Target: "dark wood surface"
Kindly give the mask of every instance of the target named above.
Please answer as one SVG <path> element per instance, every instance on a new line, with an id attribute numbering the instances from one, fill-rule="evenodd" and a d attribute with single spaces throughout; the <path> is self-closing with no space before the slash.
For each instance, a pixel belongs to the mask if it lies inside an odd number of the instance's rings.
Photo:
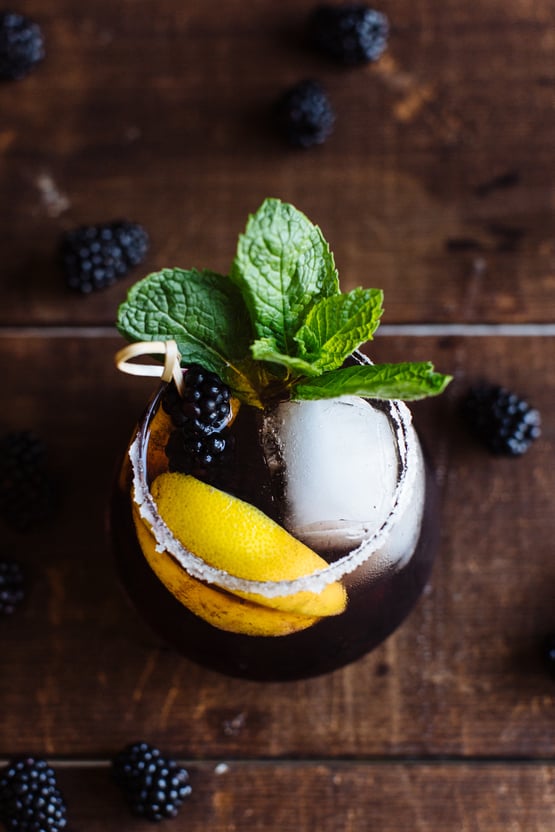
<path id="1" fill-rule="evenodd" d="M 50 526 L 23 535 L 2 527 L 1 557 L 18 557 L 29 573 L 28 599 L 17 613 L 0 621 L 0 761 L 25 751 L 46 756 L 57 768 L 74 830 L 138 830 L 147 826 L 129 816 L 110 780 L 107 760 L 127 742 L 140 738 L 158 745 L 188 765 L 194 794 L 169 830 L 364 830 L 444 832 L 550 832 L 555 824 L 554 737 L 555 688 L 541 661 L 541 640 L 555 629 L 554 409 L 555 255 L 553 192 L 555 8 L 549 0 L 422 0 L 382 5 L 393 23 L 389 49 L 376 66 L 339 70 L 305 48 L 301 34 L 311 2 L 201 3 L 182 0 L 77 3 L 35 0 L 17 6 L 42 23 L 47 41 L 47 59 L 27 80 L 0 85 L 0 365 L 3 369 L 1 431 L 31 427 L 45 439 L 63 490 L 62 508 Z M 227 269 L 246 216 L 269 194 L 293 202 L 321 226 L 335 253 L 343 288 L 380 285 L 385 291 L 384 329 L 369 351 L 378 360 L 429 359 L 456 378 L 443 398 L 413 405 L 414 417 L 437 469 L 443 519 L 441 549 L 428 589 L 407 622 L 385 644 L 354 665 L 318 679 L 281 685 L 238 681 L 198 668 L 166 648 L 144 625 L 118 586 L 105 528 L 106 506 L 115 462 L 150 391 L 150 381 L 121 376 L 112 359 L 121 342 L 113 327 L 118 304 L 136 277 L 166 264 Z M 119 284 L 88 298 L 67 292 L 55 255 L 63 229 L 122 216 L 143 222 L 152 240 L 148 262 Z M 521 459 L 495 459 L 473 441 L 459 417 L 458 405 L 469 384 L 483 376 L 524 394 L 543 413 L 543 437 Z M 305 152 L 289 150 L 274 134 L 267 114 L 275 97 L 290 83 L 307 76 L 320 78 L 332 95 L 337 115 L 335 132 L 325 145 Z"/>

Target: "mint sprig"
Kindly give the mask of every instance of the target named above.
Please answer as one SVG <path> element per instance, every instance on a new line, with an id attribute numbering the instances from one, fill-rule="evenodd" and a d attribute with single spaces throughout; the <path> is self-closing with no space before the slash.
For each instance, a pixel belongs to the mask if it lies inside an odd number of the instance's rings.
<path id="1" fill-rule="evenodd" d="M 207 270 L 164 269 L 143 279 L 132 287 L 118 314 L 117 328 L 129 341 L 176 340 L 185 366 L 195 362 L 218 374 L 241 401 L 259 407 L 282 398 L 310 399 L 335 397 L 350 394 L 371 398 L 412 400 L 441 393 L 451 378 L 436 372 L 430 363 L 374 364 L 344 367 L 344 361 L 376 332 L 382 314 L 383 293 L 378 289 L 357 288 L 347 293 L 340 293 L 333 256 L 319 228 L 293 206 L 269 198 L 249 220 L 245 232 L 241 235 L 229 278 Z"/>

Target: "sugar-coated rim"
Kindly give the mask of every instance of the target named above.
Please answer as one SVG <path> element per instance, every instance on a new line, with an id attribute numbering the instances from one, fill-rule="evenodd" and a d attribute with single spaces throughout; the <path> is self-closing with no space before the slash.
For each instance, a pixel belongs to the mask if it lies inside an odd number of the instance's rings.
<path id="1" fill-rule="evenodd" d="M 169 553 L 192 577 L 228 590 L 260 594 L 268 598 L 291 595 L 301 591 L 321 592 L 325 587 L 355 570 L 384 545 L 397 517 L 405 508 L 412 496 L 417 468 L 417 439 L 412 426 L 412 417 L 409 409 L 403 402 L 395 400 L 380 403 L 389 418 L 399 453 L 400 471 L 390 512 L 380 527 L 352 551 L 320 570 L 309 575 L 287 580 L 273 581 L 257 581 L 238 577 L 228 572 L 211 566 L 182 545 L 158 514 L 157 507 L 148 486 L 146 466 L 148 444 L 150 436 L 150 424 L 165 385 L 153 398 L 130 446 L 129 453 L 133 474 L 134 501 L 138 507 L 140 515 L 150 526 L 156 542 L 156 551 Z M 357 353 L 356 357 L 362 364 L 370 360 L 363 354 Z"/>

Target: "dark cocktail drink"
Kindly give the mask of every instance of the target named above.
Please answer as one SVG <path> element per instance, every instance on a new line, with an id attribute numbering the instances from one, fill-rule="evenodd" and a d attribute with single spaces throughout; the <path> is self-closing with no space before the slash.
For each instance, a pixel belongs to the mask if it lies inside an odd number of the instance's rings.
<path id="1" fill-rule="evenodd" d="M 433 484 L 407 407 L 402 401 L 440 392 L 448 381 L 428 364 L 374 365 L 355 350 L 377 327 L 381 311 L 381 291 L 372 289 L 339 293 L 332 259 L 318 229 L 292 207 L 269 199 L 252 219 L 241 240 L 230 279 L 208 272 L 165 270 L 136 285 L 120 311 L 119 328 L 134 344 L 118 357 L 123 370 L 132 354 L 164 352 L 163 385 L 150 402 L 125 455 L 112 505 L 112 528 L 119 571 L 129 595 L 148 622 L 166 640 L 198 663 L 233 675 L 266 680 L 294 679 L 328 672 L 362 656 L 389 635 L 411 610 L 427 581 L 437 541 L 437 514 Z"/>
<path id="2" fill-rule="evenodd" d="M 329 540 L 330 530 L 307 531 L 304 536 L 331 566 L 319 574 L 298 579 L 289 589 L 305 592 L 313 590 L 316 600 L 321 587 L 340 584 L 345 590 L 345 605 L 332 615 L 306 617 L 306 628 L 301 618 L 272 609 L 272 596 L 267 598 L 268 607 L 261 609 L 226 590 L 228 575 L 218 575 L 221 608 L 230 605 L 230 616 L 218 618 L 218 605 L 194 612 L 175 596 L 150 565 L 138 537 L 137 524 L 146 522 L 137 517 L 132 477 L 139 477 L 146 489 L 161 464 L 159 436 L 149 465 L 150 428 L 159 413 L 162 391 L 152 401 L 134 437 L 131 456 L 126 455 L 112 507 L 112 524 L 118 567 L 126 589 L 143 616 L 163 638 L 193 660 L 232 675 L 263 679 L 290 679 L 327 672 L 356 659 L 380 643 L 403 620 L 418 599 L 428 577 L 437 543 L 437 510 L 432 479 L 423 461 L 416 435 L 409 425 L 403 462 L 397 458 L 397 441 L 392 430 L 389 440 L 392 459 L 387 486 L 388 507 L 384 506 L 376 526 L 360 537 L 360 528 L 350 532 L 357 537 L 350 552 L 345 538 Z M 253 504 L 263 502 L 266 509 L 270 501 L 263 493 L 266 482 L 243 483 L 243 493 L 251 487 Z M 211 587 L 199 578 L 198 603 L 202 605 L 202 590 Z M 237 606 L 237 621 L 233 616 L 232 604 Z M 202 522 L 211 523 L 214 519 L 205 515 Z M 272 635 L 272 614 L 276 618 Z M 389 422 L 390 415 L 379 414 Z"/>

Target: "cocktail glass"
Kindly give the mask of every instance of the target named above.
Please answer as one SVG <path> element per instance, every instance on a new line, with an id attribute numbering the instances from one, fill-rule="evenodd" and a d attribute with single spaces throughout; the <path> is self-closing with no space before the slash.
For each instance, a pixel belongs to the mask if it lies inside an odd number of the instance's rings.
<path id="1" fill-rule="evenodd" d="M 276 518 L 287 527 L 287 533 L 319 556 L 317 567 L 299 576 L 265 580 L 246 579 L 244 571 L 216 568 L 185 546 L 161 518 L 152 485 L 169 470 L 165 447 L 173 427 L 161 404 L 171 382 L 163 383 L 151 400 L 137 426 L 123 461 L 112 501 L 111 524 L 118 569 L 129 596 L 147 622 L 168 643 L 197 663 L 230 675 L 261 680 L 283 680 L 310 677 L 335 670 L 363 656 L 390 635 L 411 611 L 427 582 L 437 546 L 438 531 L 434 479 L 425 461 L 408 407 L 401 401 L 376 401 L 349 396 L 323 401 L 276 403 L 263 414 L 243 404 L 232 430 L 238 433 L 234 464 L 241 471 L 241 495 L 231 500 L 257 504 L 252 525 L 254 538 L 258 533 L 258 510 L 276 501 Z M 196 524 L 222 522 L 211 507 L 195 519 Z M 231 547 L 234 536 L 245 534 L 235 526 L 233 514 L 226 530 Z M 227 480 L 225 474 L 213 488 L 219 499 Z M 357 352 L 350 362 L 365 363 L 366 358 Z M 262 469 L 264 482 L 256 480 Z"/>

